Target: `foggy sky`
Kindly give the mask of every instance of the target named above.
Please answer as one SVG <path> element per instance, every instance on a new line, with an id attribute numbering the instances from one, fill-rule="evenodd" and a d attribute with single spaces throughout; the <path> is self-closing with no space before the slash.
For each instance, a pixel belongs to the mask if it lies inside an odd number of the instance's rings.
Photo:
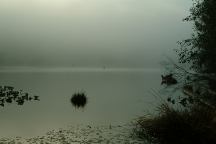
<path id="1" fill-rule="evenodd" d="M 8 66 L 69 67 L 115 67 L 140 68 L 157 67 L 163 55 L 168 55 L 173 56 L 173 49 L 178 48 L 177 41 L 190 37 L 191 31 L 191 25 L 183 22 L 182 19 L 188 15 L 191 4 L 190 0 L 0 0 L 0 66 Z"/>

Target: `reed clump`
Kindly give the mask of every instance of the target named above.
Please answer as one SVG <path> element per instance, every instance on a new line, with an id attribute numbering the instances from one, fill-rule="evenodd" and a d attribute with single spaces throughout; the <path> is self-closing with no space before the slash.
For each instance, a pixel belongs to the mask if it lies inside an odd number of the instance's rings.
<path id="1" fill-rule="evenodd" d="M 85 106 L 87 102 L 87 97 L 85 93 L 83 92 L 77 92 L 79 93 L 74 93 L 71 98 L 71 101 L 72 105 L 76 107 L 76 108 L 80 108 L 81 106 L 81 108 L 85 107 Z"/>

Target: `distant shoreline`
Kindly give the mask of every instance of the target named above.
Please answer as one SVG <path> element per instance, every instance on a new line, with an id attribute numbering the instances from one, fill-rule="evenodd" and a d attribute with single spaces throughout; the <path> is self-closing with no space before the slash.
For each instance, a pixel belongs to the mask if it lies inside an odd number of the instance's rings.
<path id="1" fill-rule="evenodd" d="M 0 67 L 0 73 L 9 73 L 26 72 L 161 72 L 161 69 L 159 68 L 116 68 L 98 67 L 46 67 L 32 67 L 28 66 L 24 67 L 16 66 L 12 66 L 10 67 Z"/>

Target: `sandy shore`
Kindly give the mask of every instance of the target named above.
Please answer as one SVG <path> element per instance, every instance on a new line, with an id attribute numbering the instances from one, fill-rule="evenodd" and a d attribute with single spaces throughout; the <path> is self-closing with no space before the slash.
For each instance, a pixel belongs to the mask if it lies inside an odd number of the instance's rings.
<path id="1" fill-rule="evenodd" d="M 0 139 L 0 144 L 145 144 L 147 143 L 142 141 L 144 140 L 140 140 L 133 136 L 132 131 L 133 130 L 131 125 L 104 125 L 98 126 L 83 125 L 79 125 L 75 126 L 70 126 L 66 129 L 61 129 L 49 131 L 46 135 L 29 138 L 16 137 L 14 138 L 4 138 Z"/>

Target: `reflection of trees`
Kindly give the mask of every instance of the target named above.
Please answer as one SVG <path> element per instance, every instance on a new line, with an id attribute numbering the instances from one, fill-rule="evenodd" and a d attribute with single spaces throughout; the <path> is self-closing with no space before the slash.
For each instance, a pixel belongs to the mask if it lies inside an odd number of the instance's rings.
<path id="1" fill-rule="evenodd" d="M 39 96 L 30 96 L 29 93 L 24 92 L 21 90 L 15 90 L 14 87 L 10 86 L 0 86 L 0 106 L 4 107 L 5 105 L 5 103 L 9 103 L 9 104 L 14 102 L 19 105 L 23 105 L 26 101 L 39 101 Z"/>

